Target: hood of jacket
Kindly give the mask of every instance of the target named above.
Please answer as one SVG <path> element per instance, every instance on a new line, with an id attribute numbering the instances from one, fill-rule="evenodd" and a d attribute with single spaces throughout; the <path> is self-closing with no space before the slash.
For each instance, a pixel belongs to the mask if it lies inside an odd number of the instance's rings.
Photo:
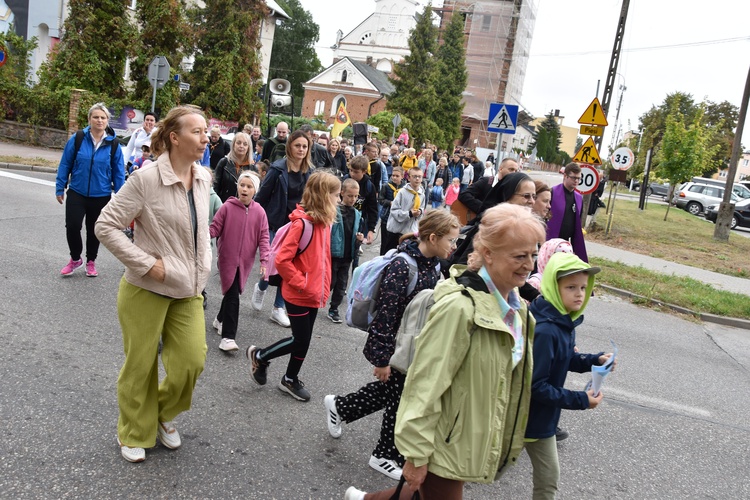
<path id="1" fill-rule="evenodd" d="M 302 205 L 297 204 L 296 208 L 290 213 L 289 218 L 290 221 L 294 221 L 300 219 L 306 219 L 314 223 L 315 221 L 305 211 L 301 206 Z"/>
<path id="2" fill-rule="evenodd" d="M 562 302 L 559 290 L 557 277 L 558 273 L 563 271 L 592 269 L 590 265 L 582 260 L 576 255 L 567 253 L 556 253 L 551 256 L 542 276 L 541 292 L 545 299 L 562 315 L 569 315 L 573 322 L 582 315 L 589 301 L 594 284 L 594 276 L 589 273 L 585 299 L 580 310 L 568 313 Z"/>
<path id="3" fill-rule="evenodd" d="M 415 239 L 406 239 L 397 246 L 397 251 L 406 253 L 415 259 L 419 268 L 427 267 L 434 268 L 438 263 L 439 259 L 436 257 L 429 258 L 424 256 L 419 249 L 419 241 Z"/>

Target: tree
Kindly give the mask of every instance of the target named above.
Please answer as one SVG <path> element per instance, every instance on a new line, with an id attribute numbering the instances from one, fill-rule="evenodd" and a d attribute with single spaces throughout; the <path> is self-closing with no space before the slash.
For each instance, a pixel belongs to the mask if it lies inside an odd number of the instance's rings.
<path id="1" fill-rule="evenodd" d="M 732 145 L 735 139 L 735 127 L 739 118 L 739 110 L 736 106 L 727 101 L 719 103 L 715 103 L 711 101 L 706 101 L 706 107 L 703 122 L 706 126 L 713 128 L 715 132 L 711 144 L 717 146 L 715 153 L 703 171 L 701 176 L 710 177 L 716 172 L 717 166 L 719 170 L 728 169 L 731 158 Z"/>
<path id="2" fill-rule="evenodd" d="M 128 49 L 132 44 L 136 34 L 135 28 L 130 21 L 125 2 L 121 0 L 70 0 L 68 4 L 68 15 L 63 26 L 63 34 L 59 44 L 52 51 L 49 59 L 40 70 L 40 82 L 53 90 L 74 87 L 113 97 L 123 97 L 125 93 L 123 76 Z"/>
<path id="3" fill-rule="evenodd" d="M 396 113 L 389 111 L 382 111 L 366 119 L 366 123 L 379 128 L 379 132 L 372 136 L 378 139 L 384 139 L 393 138 L 388 142 L 392 144 L 395 140 L 392 136 L 394 127 L 392 121 L 394 118 Z M 408 117 L 401 115 L 401 120 L 400 124 L 396 129 L 396 137 L 398 136 L 402 128 L 412 129 L 412 122 Z"/>
<path id="4" fill-rule="evenodd" d="M 191 88 L 187 96 L 192 103 L 203 108 L 210 117 L 236 120 L 242 123 L 251 121 L 251 117 L 261 113 L 262 105 L 257 94 L 260 87 L 260 26 L 268 11 L 264 0 L 207 0 L 205 8 L 194 11 L 198 52 L 190 76 Z"/>
<path id="5" fill-rule="evenodd" d="M 437 50 L 437 76 L 435 84 L 438 106 L 434 106 L 434 120 L 442 132 L 442 137 L 435 137 L 433 141 L 444 146 L 449 146 L 457 139 L 461 137 L 461 124 L 464 105 L 462 96 L 467 84 L 467 76 L 464 43 L 464 21 L 461 15 L 453 15 L 443 34 L 443 42 Z"/>
<path id="6" fill-rule="evenodd" d="M 542 158 L 545 162 L 561 164 L 564 159 L 560 153 L 561 135 L 560 127 L 551 111 L 537 127 L 537 133 L 536 142 L 529 146 L 532 150 L 535 146 L 537 150 L 537 157 Z"/>
<path id="7" fill-rule="evenodd" d="M 675 186 L 701 173 L 707 163 L 716 152 L 718 145 L 711 145 L 714 134 L 714 130 L 703 125 L 704 108 L 702 104 L 687 127 L 686 121 L 678 106 L 674 106 L 666 118 L 666 125 L 659 149 L 655 158 L 658 162 L 660 176 L 669 180 L 670 184 L 670 194 Z M 669 206 L 664 218 L 666 222 L 669 210 Z"/>
<path id="8" fill-rule="evenodd" d="M 162 55 L 167 58 L 174 74 L 178 73 L 180 65 L 186 54 L 185 48 L 189 46 L 191 53 L 193 44 L 192 29 L 187 18 L 185 10 L 179 0 L 139 0 L 136 4 L 136 18 L 141 28 L 134 45 L 135 58 L 131 60 L 130 71 L 130 79 L 136 83 L 132 93 L 133 100 L 151 102 L 153 89 L 148 79 L 148 67 L 155 56 Z M 158 90 L 156 96 L 156 107 L 165 110 L 172 108 L 179 102 L 179 89 L 177 83 L 171 80 L 163 88 Z"/>
<path id="9" fill-rule="evenodd" d="M 311 14 L 303 8 L 298 0 L 278 0 L 279 4 L 291 18 L 282 22 L 275 30 L 269 73 L 269 79 L 279 78 L 287 80 L 291 83 L 296 115 L 301 115 L 304 92 L 302 84 L 309 80 L 323 69 L 314 46 L 319 40 L 319 26 L 315 23 Z"/>
<path id="10" fill-rule="evenodd" d="M 411 31 L 408 43 L 410 52 L 401 63 L 397 63 L 394 68 L 395 79 L 391 80 L 396 90 L 388 98 L 387 109 L 396 112 L 409 116 L 413 120 L 413 125 L 409 135 L 414 139 L 414 144 L 418 147 L 428 139 L 441 137 L 442 133 L 433 118 L 433 111 L 438 102 L 435 84 L 437 77 L 437 61 L 435 56 L 437 49 L 437 30 L 432 21 L 432 7 L 429 3 L 418 18 L 415 28 Z"/>

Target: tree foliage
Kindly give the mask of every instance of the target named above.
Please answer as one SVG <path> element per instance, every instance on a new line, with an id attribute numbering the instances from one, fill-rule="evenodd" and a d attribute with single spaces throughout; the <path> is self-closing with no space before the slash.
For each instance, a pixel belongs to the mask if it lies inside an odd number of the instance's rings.
<path id="1" fill-rule="evenodd" d="M 711 159 L 715 154 L 719 146 L 712 143 L 715 134 L 714 129 L 703 125 L 704 108 L 702 104 L 689 122 L 676 105 L 667 116 L 665 130 L 655 159 L 658 161 L 658 172 L 660 177 L 668 179 L 672 187 L 685 182 L 702 172 L 706 165 L 711 163 Z"/>
<path id="2" fill-rule="evenodd" d="M 379 128 L 379 132 L 372 136 L 378 139 L 391 139 L 389 143 L 395 142 L 395 137 L 392 137 L 394 129 L 392 121 L 396 113 L 389 111 L 382 111 L 366 119 L 366 123 Z M 406 128 L 410 131 L 413 127 L 413 123 L 412 120 L 401 114 L 401 121 L 398 127 L 396 127 L 396 138 L 399 134 L 401 129 Z"/>
<path id="3" fill-rule="evenodd" d="M 536 141 L 529 146 L 532 151 L 535 146 L 537 150 L 536 156 L 549 163 L 562 164 L 566 164 L 566 158 L 570 159 L 568 154 L 560 151 L 561 137 L 561 132 L 560 127 L 551 110 L 537 127 L 537 132 Z"/>
<path id="4" fill-rule="evenodd" d="M 464 44 L 464 21 L 461 15 L 453 15 L 442 36 L 443 43 L 439 47 L 437 51 L 437 76 L 435 84 L 438 105 L 434 107 L 434 121 L 439 125 L 441 132 L 441 137 L 435 137 L 434 142 L 445 146 L 451 144 L 461 137 L 461 124 L 464 105 L 462 96 L 467 84 L 467 75 Z"/>
<path id="5" fill-rule="evenodd" d="M 197 51 L 193 68 L 190 74 L 191 88 L 187 96 L 188 100 L 204 109 L 209 116 L 218 118 L 249 122 L 252 116 L 262 113 L 262 105 L 257 95 L 260 85 L 260 25 L 268 11 L 263 0 L 207 0 L 205 8 L 195 11 Z"/>
<path id="6" fill-rule="evenodd" d="M 125 95 L 125 90 L 123 77 L 128 50 L 137 34 L 127 12 L 126 3 L 122 0 L 69 0 L 68 5 L 69 11 L 63 26 L 63 33 L 60 42 L 50 53 L 50 59 L 40 68 L 40 80 L 51 90 L 74 87 L 108 95 L 112 97 L 121 97 Z"/>
<path id="7" fill-rule="evenodd" d="M 714 175 L 718 169 L 727 167 L 731 156 L 731 147 L 734 140 L 734 130 L 738 117 L 738 108 L 727 101 L 716 103 L 709 101 L 697 104 L 690 94 L 678 91 L 667 95 L 660 105 L 654 106 L 640 117 L 640 127 L 643 132 L 640 141 L 640 154 L 636 155 L 634 166 L 629 171 L 629 175 L 634 178 L 640 177 L 643 172 L 647 150 L 653 147 L 655 153 L 659 151 L 662 142 L 667 130 L 667 118 L 670 114 L 679 113 L 685 123 L 693 123 L 696 116 L 700 116 L 700 124 L 713 132 L 708 143 L 712 153 L 707 159 L 702 169 L 697 174 L 707 177 Z M 663 157 L 654 153 L 650 170 L 660 178 L 669 178 L 660 172 L 659 167 Z M 638 138 L 634 138 L 629 145 L 635 152 L 638 147 Z"/>
<path id="8" fill-rule="evenodd" d="M 397 63 L 394 68 L 396 78 L 391 80 L 396 89 L 388 98 L 387 106 L 389 110 L 409 116 L 413 120 L 413 125 L 409 132 L 417 148 L 428 139 L 438 143 L 442 138 L 442 133 L 434 118 L 434 110 L 438 102 L 435 84 L 438 77 L 437 46 L 437 38 L 438 32 L 432 21 L 432 5 L 428 4 L 418 19 L 416 24 L 410 35 L 408 42 L 410 52 L 401 63 Z"/>
<path id="9" fill-rule="evenodd" d="M 138 101 L 151 103 L 153 89 L 148 79 L 148 67 L 155 56 L 164 55 L 169 62 L 172 75 L 179 73 L 180 65 L 187 52 L 192 52 L 193 41 L 191 25 L 188 21 L 185 8 L 179 0 L 139 0 L 136 4 L 136 18 L 141 29 L 135 41 L 130 67 L 130 78 L 134 83 L 132 98 Z M 179 89 L 177 83 L 171 80 L 156 93 L 156 109 L 168 110 L 179 102 Z"/>
<path id="10" fill-rule="evenodd" d="M 317 74 L 323 69 L 314 46 L 319 40 L 319 26 L 315 23 L 311 14 L 303 8 L 298 0 L 278 0 L 279 4 L 291 18 L 283 21 L 280 26 L 276 26 L 269 70 L 269 79 L 279 78 L 287 80 L 291 83 L 291 92 L 294 97 L 295 114 L 301 114 L 304 93 L 303 84 Z"/>

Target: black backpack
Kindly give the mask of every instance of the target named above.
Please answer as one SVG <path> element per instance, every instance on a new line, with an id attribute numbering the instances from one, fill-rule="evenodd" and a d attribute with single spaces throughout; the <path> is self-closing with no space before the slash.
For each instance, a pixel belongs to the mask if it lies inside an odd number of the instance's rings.
<path id="1" fill-rule="evenodd" d="M 110 159 L 111 167 L 114 170 L 115 167 L 116 151 L 119 146 L 119 141 L 113 129 L 107 126 L 106 133 L 113 135 L 115 137 L 111 143 Z M 81 130 L 78 130 L 75 135 L 74 144 L 74 149 L 72 161 L 72 165 L 74 165 L 77 157 L 77 155 L 84 138 L 85 133 Z"/>
<path id="2" fill-rule="evenodd" d="M 274 144 L 274 146 L 270 153 L 269 158 L 269 163 L 273 163 L 277 160 L 286 157 L 286 142 L 278 142 L 276 138 L 272 138 L 271 140 Z"/>

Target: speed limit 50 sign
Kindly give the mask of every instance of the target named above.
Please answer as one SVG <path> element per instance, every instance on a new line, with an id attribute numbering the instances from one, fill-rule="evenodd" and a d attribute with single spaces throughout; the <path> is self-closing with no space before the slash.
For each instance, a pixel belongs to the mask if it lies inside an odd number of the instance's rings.
<path id="1" fill-rule="evenodd" d="M 634 161 L 634 156 L 633 151 L 626 147 L 620 147 L 614 151 L 610 159 L 612 163 L 613 168 L 624 171 L 629 169 L 633 165 Z"/>
<path id="2" fill-rule="evenodd" d="M 597 188 L 600 182 L 600 176 L 597 169 L 590 165 L 581 165 L 581 180 L 577 188 L 580 193 L 584 195 L 594 192 Z"/>

